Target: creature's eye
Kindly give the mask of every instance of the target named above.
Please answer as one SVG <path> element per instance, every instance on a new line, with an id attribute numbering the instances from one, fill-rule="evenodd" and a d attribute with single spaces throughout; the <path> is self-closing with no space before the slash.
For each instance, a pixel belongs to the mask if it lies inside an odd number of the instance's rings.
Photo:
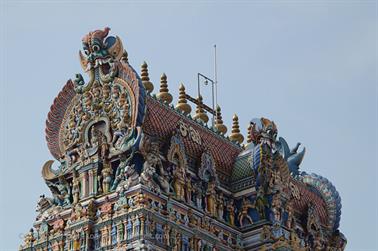
<path id="1" fill-rule="evenodd" d="M 93 51 L 96 52 L 100 50 L 100 47 L 97 45 L 93 45 L 92 48 Z"/>
<path id="2" fill-rule="evenodd" d="M 86 49 L 84 49 L 84 53 L 87 55 L 89 55 L 89 51 Z"/>

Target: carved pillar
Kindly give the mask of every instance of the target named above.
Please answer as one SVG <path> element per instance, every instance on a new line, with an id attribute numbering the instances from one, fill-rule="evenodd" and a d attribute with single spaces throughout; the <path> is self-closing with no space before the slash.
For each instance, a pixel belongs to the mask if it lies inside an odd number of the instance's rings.
<path id="1" fill-rule="evenodd" d="M 145 221 L 145 219 L 143 215 L 140 217 L 140 235 L 143 236 L 144 236 Z"/>
<path id="2" fill-rule="evenodd" d="M 98 185 L 97 174 L 97 170 L 94 169 L 92 172 L 93 174 L 93 193 L 96 195 L 98 192 Z"/>
<path id="3" fill-rule="evenodd" d="M 90 196 L 94 195 L 93 182 L 94 184 L 93 175 L 93 170 L 89 170 L 88 173 L 88 180 L 89 180 L 88 184 L 89 182 L 88 186 L 89 194 Z"/>
<path id="4" fill-rule="evenodd" d="M 126 240 L 127 240 L 127 230 L 128 232 L 127 225 L 127 218 L 125 218 L 123 223 L 124 225 L 124 234 L 123 239 Z"/>
<path id="5" fill-rule="evenodd" d="M 88 195 L 88 172 L 86 171 L 81 173 L 80 172 L 81 188 L 81 198 L 86 198 Z"/>

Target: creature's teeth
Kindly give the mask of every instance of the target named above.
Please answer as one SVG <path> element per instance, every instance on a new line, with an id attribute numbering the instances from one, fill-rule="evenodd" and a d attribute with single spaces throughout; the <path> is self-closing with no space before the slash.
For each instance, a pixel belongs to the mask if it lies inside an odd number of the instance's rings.
<path id="1" fill-rule="evenodd" d="M 101 59 L 99 59 L 99 65 L 102 65 L 103 64 L 103 60 Z"/>
<path id="2" fill-rule="evenodd" d="M 98 67 L 98 60 L 95 60 L 95 65 L 94 66 L 95 68 Z"/>
<path id="3" fill-rule="evenodd" d="M 85 71 L 89 71 L 91 68 L 92 67 L 91 63 L 88 63 Z"/>

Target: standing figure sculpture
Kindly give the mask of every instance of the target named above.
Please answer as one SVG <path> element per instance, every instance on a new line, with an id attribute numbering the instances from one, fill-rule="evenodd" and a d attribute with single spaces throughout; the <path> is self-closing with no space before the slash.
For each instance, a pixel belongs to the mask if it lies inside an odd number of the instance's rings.
<path id="1" fill-rule="evenodd" d="M 77 171 L 75 171 L 73 175 L 72 190 L 73 200 L 73 204 L 77 204 L 79 202 L 80 196 L 80 182 Z"/>
<path id="2" fill-rule="evenodd" d="M 112 180 L 112 169 L 111 164 L 109 161 L 105 161 L 107 162 L 103 163 L 103 168 L 101 172 L 102 176 L 102 192 L 105 193 L 109 192 L 110 191 L 110 187 Z"/>
<path id="3" fill-rule="evenodd" d="M 216 216 L 216 186 L 215 181 L 209 181 L 208 186 L 206 193 L 207 211 L 211 216 Z"/>
<path id="4" fill-rule="evenodd" d="M 232 198 L 228 201 L 227 205 L 228 217 L 228 221 L 231 226 L 234 226 L 235 224 L 235 213 L 234 200 Z"/>
<path id="5" fill-rule="evenodd" d="M 185 183 L 185 173 L 183 169 L 179 164 L 175 169 L 174 172 L 174 188 L 176 196 L 177 199 L 181 201 L 185 201 L 185 189 L 184 191 Z"/>
<path id="6" fill-rule="evenodd" d="M 246 197 L 243 197 L 242 201 L 241 210 L 238 215 L 239 221 L 240 226 L 242 227 L 244 225 L 243 223 L 244 219 L 247 219 L 251 225 L 252 223 L 253 225 L 253 221 L 251 217 L 248 213 L 248 210 L 255 207 L 254 206 L 254 205 L 248 201 Z"/>

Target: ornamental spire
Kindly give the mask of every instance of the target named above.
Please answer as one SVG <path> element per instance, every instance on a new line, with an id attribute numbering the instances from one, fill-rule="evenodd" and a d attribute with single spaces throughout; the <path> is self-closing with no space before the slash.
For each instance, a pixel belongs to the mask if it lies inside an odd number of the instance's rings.
<path id="1" fill-rule="evenodd" d="M 238 117 L 235 113 L 234 115 L 233 118 L 233 122 L 232 129 L 230 137 L 229 135 L 230 140 L 236 142 L 240 144 L 243 142 L 244 138 L 242 134 L 240 132 L 239 126 Z"/>
<path id="2" fill-rule="evenodd" d="M 149 94 L 153 91 L 154 87 L 152 82 L 150 82 L 150 80 L 148 70 L 148 66 L 146 62 L 144 60 L 144 62 L 141 66 L 141 79 L 145 89 L 146 89 L 147 93 Z"/>
<path id="3" fill-rule="evenodd" d="M 198 104 L 197 102 L 196 113 L 193 117 L 193 119 L 207 123 L 209 119 L 206 113 L 203 108 L 203 103 L 202 101 L 203 99 L 201 95 L 199 95 L 198 99 L 197 97 Z"/>
<path id="4" fill-rule="evenodd" d="M 185 86 L 181 83 L 179 89 L 179 98 L 177 103 L 176 108 L 177 109 L 181 110 L 185 115 L 189 114 L 191 111 L 191 106 L 187 103 L 185 90 Z"/>
<path id="5" fill-rule="evenodd" d="M 247 142 L 246 146 L 248 146 L 252 141 L 252 137 L 251 133 L 252 125 L 250 122 L 247 129 Z"/>
<path id="6" fill-rule="evenodd" d="M 214 126 L 216 130 L 222 134 L 223 135 L 227 132 L 227 128 L 223 123 L 221 112 L 221 109 L 219 105 L 217 105 L 216 110 L 215 126 Z"/>
<path id="7" fill-rule="evenodd" d="M 164 72 L 161 76 L 160 83 L 160 89 L 158 95 L 157 93 L 157 98 L 162 101 L 166 104 L 170 104 L 172 101 L 172 96 L 169 92 L 168 86 L 167 83 L 167 77 L 165 73 Z"/>

